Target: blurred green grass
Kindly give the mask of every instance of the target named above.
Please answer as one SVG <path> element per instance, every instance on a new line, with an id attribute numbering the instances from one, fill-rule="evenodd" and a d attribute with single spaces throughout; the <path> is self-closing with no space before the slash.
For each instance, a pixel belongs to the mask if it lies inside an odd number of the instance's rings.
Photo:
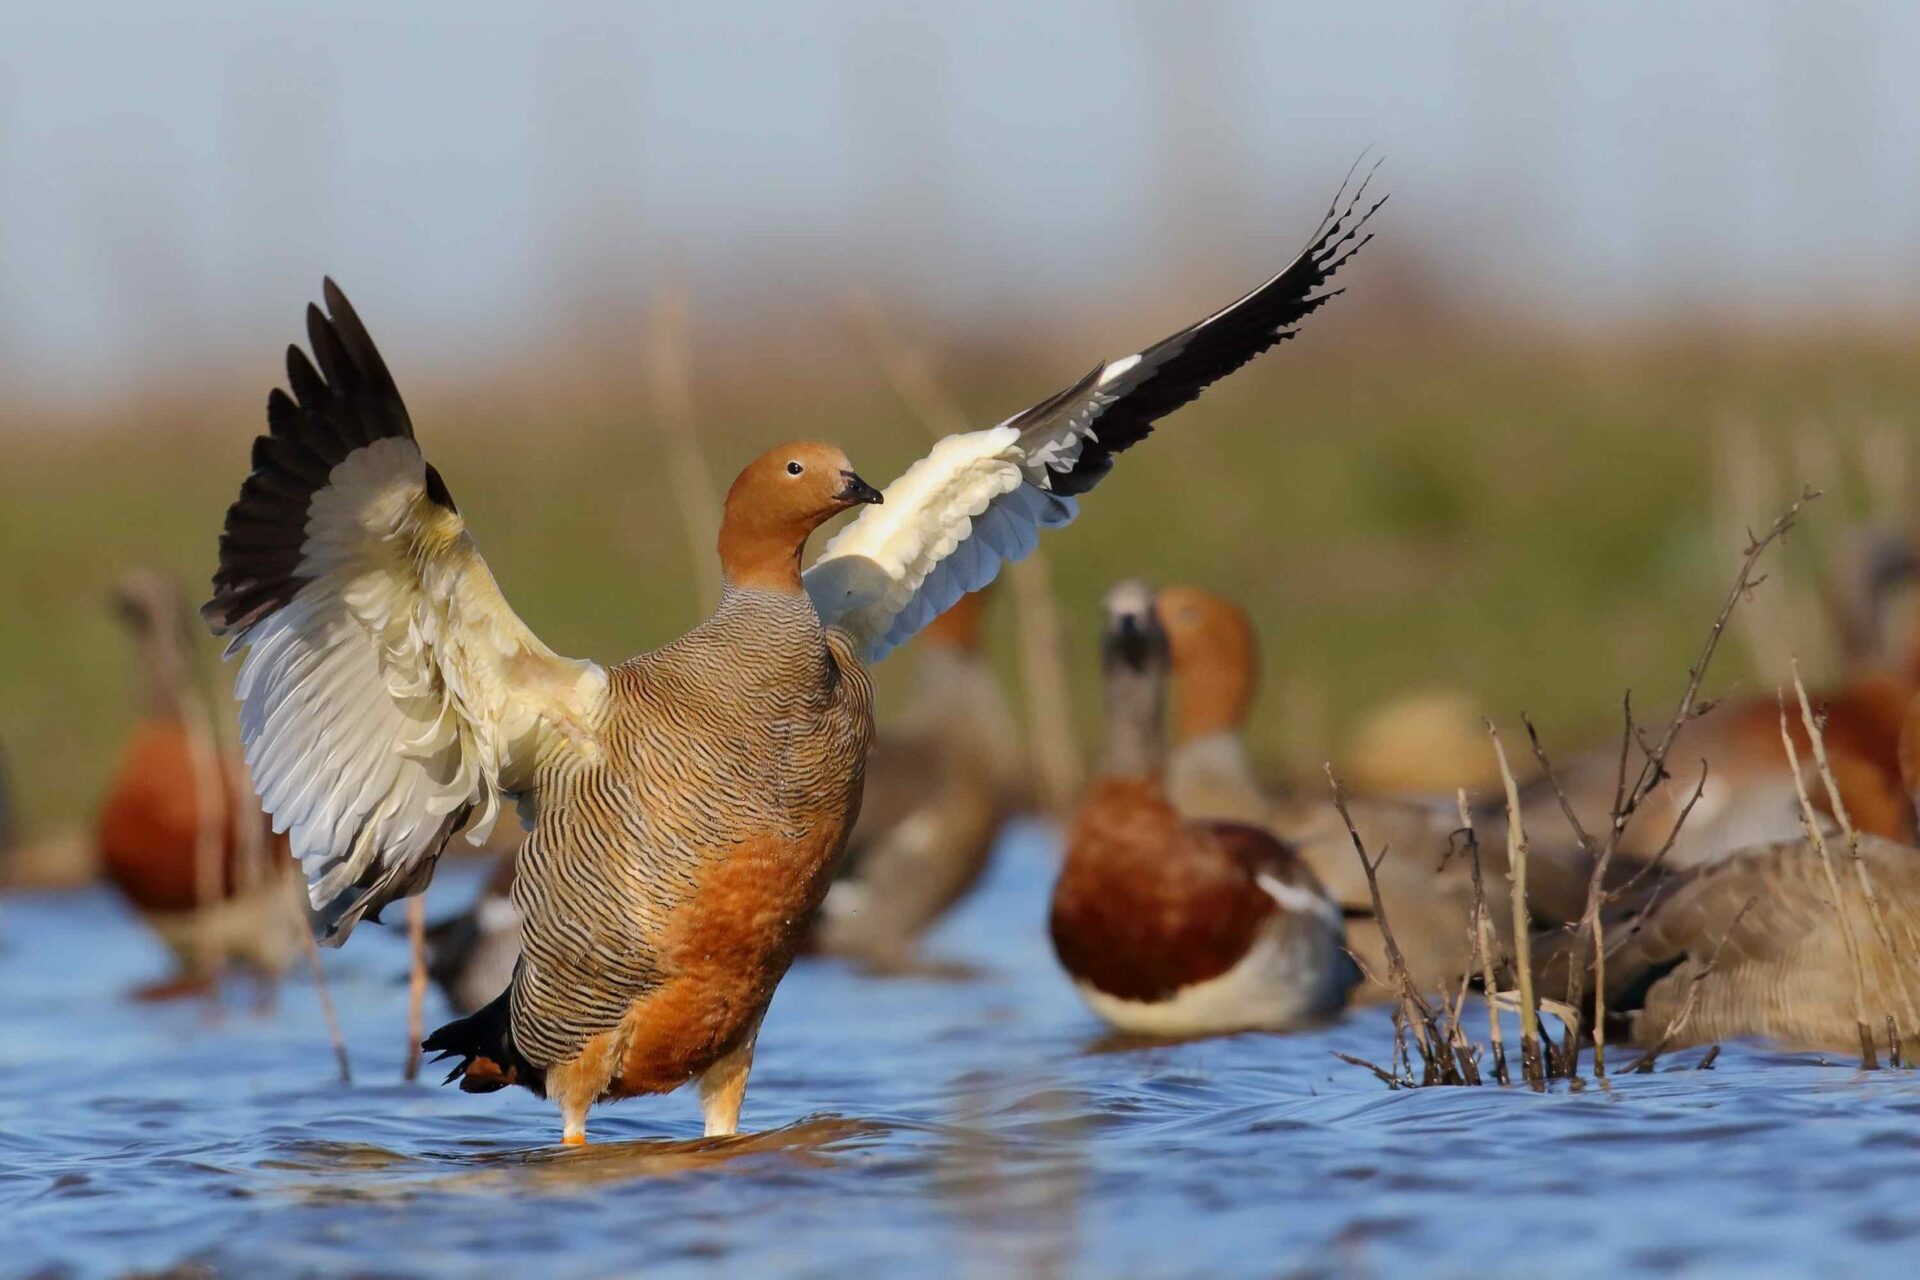
<path id="1" fill-rule="evenodd" d="M 1608 346 L 1529 341 L 1498 349 L 1418 348 L 1404 334 L 1393 342 L 1291 343 L 1171 419 L 1087 501 L 1081 522 L 1049 539 L 1083 734 L 1094 721 L 1092 641 L 1101 591 L 1123 574 L 1202 583 L 1245 600 L 1261 626 L 1268 684 L 1254 743 L 1264 755 L 1314 758 L 1355 715 L 1402 692 L 1442 685 L 1470 689 L 1499 718 L 1527 710 L 1562 744 L 1610 730 L 1623 687 L 1650 704 L 1677 691 L 1742 549 L 1712 526 L 1710 476 L 1713 426 L 1729 413 L 1749 417 L 1772 442 L 1855 418 L 1900 421 L 1920 387 L 1920 364 L 1890 340 L 1655 340 Z M 106 584 L 136 563 L 171 569 L 202 598 L 222 512 L 242 479 L 263 396 L 226 386 L 57 423 L 0 417 L 8 458 L 0 474 L 0 738 L 12 756 L 29 836 L 87 820 L 134 711 L 131 655 L 103 608 Z M 694 621 L 699 592 L 645 398 L 628 389 L 413 386 L 397 360 L 424 446 L 446 477 L 511 602 L 561 652 L 615 660 L 667 639 Z M 799 435 L 840 441 L 869 479 L 882 484 L 925 449 L 927 437 L 878 380 L 819 385 L 704 383 L 695 391 L 708 462 L 721 482 L 761 447 Z M 1077 370 L 1023 356 L 967 360 L 949 380 L 972 419 L 983 426 L 1051 391 Z M 1813 548 L 1850 518 L 1849 498 L 1835 494 L 1808 511 Z M 1011 680 L 1010 607 L 996 610 L 995 643 Z M 1735 649 L 1710 683 L 1722 687 L 1741 677 Z M 1806 536 L 1788 554 L 1812 564 Z M 883 699 L 903 676 L 883 670 Z"/>

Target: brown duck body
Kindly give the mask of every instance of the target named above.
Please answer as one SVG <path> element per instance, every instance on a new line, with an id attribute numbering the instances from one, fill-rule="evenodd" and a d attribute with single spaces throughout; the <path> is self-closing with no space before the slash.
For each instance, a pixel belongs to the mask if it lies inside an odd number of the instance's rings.
<path id="1" fill-rule="evenodd" d="M 1781 735 L 1781 706 L 1772 696 L 1723 703 L 1681 729 L 1670 759 L 1675 779 L 1655 792 L 1627 824 L 1617 850 L 1626 871 L 1659 855 L 1662 867 L 1680 870 L 1709 865 L 1754 846 L 1795 839 L 1802 834 L 1802 814 Z M 1863 833 L 1903 843 L 1914 840 L 1914 818 L 1900 760 L 1903 727 L 1916 689 L 1901 675 L 1867 673 L 1830 690 L 1809 693 L 1841 797 L 1853 826 Z M 1589 860 L 1581 854 L 1551 783 L 1539 778 L 1521 789 L 1525 827 L 1537 858 L 1530 879 L 1529 906 L 1542 922 L 1575 919 L 1584 902 Z M 1618 780 L 1619 752 L 1617 742 L 1568 758 L 1555 767 L 1560 786 L 1588 833 L 1599 838 L 1606 830 Z M 1789 690 L 1787 724 L 1803 765 L 1811 769 L 1811 744 Z M 1478 827 L 1483 847 L 1504 845 L 1504 815 L 1492 810 Z M 1833 817 L 1825 789 L 1814 779 L 1808 795 L 1825 820 Z M 1701 761 L 1708 766 L 1699 799 L 1675 835 L 1675 825 L 1701 781 Z"/>
<path id="2" fill-rule="evenodd" d="M 1158 781 L 1108 778 L 1092 784 L 1074 818 L 1063 868 L 1054 895 L 1049 927 L 1064 967 L 1078 979 L 1113 997 L 1135 1001 L 1163 1001 L 1185 987 L 1219 977 L 1245 955 L 1259 929 L 1278 910 L 1276 902 L 1256 888 L 1253 861 L 1271 841 L 1253 829 L 1229 823 L 1185 823 L 1168 803 Z"/>
<path id="3" fill-rule="evenodd" d="M 1618 907 L 1606 969 L 1609 1019 L 1631 1044 L 1681 1047 L 1746 1036 L 1766 1037 L 1791 1048 L 1849 1053 L 1860 1048 L 1853 1001 L 1854 975 L 1842 919 L 1818 851 L 1804 840 L 1745 849 L 1703 866 L 1666 875 Z M 1920 908 L 1920 850 L 1865 836 L 1859 850 L 1898 955 L 1884 947 L 1845 843 L 1830 840 L 1829 855 L 1861 957 L 1865 1020 L 1877 1039 L 1891 1014 L 1905 1030 L 1920 1002 L 1920 969 L 1911 922 Z M 1589 958 L 1569 955 L 1569 935 L 1557 930 L 1541 938 L 1544 982 L 1564 986 L 1566 966 Z"/>
<path id="4" fill-rule="evenodd" d="M 140 989 L 143 999 L 188 994 L 214 978 L 218 968 L 229 963 L 269 979 L 281 973 L 293 957 L 300 923 L 288 897 L 284 839 L 269 834 L 262 814 L 226 799 L 246 793 L 226 769 L 222 769 L 221 794 L 227 809 L 215 835 L 221 864 L 212 895 L 203 901 L 199 870 L 200 800 L 192 747 L 185 724 L 174 718 L 148 718 L 136 727 L 125 745 L 119 767 L 101 807 L 96 831 L 102 873 L 173 953 L 179 969 L 175 977 Z M 260 865 L 250 865 L 241 822 L 259 825 Z"/>
<path id="5" fill-rule="evenodd" d="M 1054 891 L 1049 926 L 1057 956 L 1091 1007 L 1122 1032 L 1187 1035 L 1248 1029 L 1287 1029 L 1338 1013 L 1357 974 L 1341 949 L 1340 918 L 1313 875 L 1289 848 L 1261 829 L 1228 822 L 1189 822 L 1177 814 L 1155 778 L 1106 777 L 1091 785 L 1075 815 L 1063 869 Z"/>
<path id="6" fill-rule="evenodd" d="M 865 755 L 872 734 L 869 679 L 838 634 L 825 632 L 804 594 L 734 586 L 711 618 L 678 641 L 612 669 L 597 754 L 558 752 L 541 769 L 542 806 L 519 861 L 512 899 L 526 921 L 523 957 L 507 995 L 505 1043 L 485 1046 L 468 1074 L 478 1085 L 521 1082 L 555 1097 L 573 1133 L 593 1101 L 674 1090 L 735 1054 L 748 1055 L 760 1021 L 820 902 L 859 808 Z"/>

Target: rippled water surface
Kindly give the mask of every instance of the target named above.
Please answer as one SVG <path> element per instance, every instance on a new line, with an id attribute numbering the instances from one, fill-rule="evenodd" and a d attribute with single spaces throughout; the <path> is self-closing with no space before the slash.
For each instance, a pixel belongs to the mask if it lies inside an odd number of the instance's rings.
<path id="1" fill-rule="evenodd" d="M 265 1015 L 238 992 L 216 1018 L 203 1005 L 133 1006 L 124 992 L 164 971 L 158 949 L 105 893 L 13 898 L 0 907 L 0 1270 L 92 1275 L 194 1262 L 231 1274 L 842 1275 L 1220 1275 L 1425 1274 L 1913 1275 L 1920 1266 L 1920 1079 L 1732 1045 L 1703 1073 L 1691 1053 L 1604 1090 L 1439 1089 L 1392 1093 L 1332 1052 L 1383 1057 L 1391 1035 L 1384 1015 L 1364 1012 L 1313 1036 L 1253 1036 L 1132 1051 L 1110 1050 L 1053 966 L 1042 929 L 1051 854 L 1045 833 L 1029 828 L 1011 838 L 992 880 L 939 935 L 932 950 L 977 971 L 971 978 L 875 981 L 823 962 L 797 965 L 767 1018 L 743 1121 L 756 1135 L 726 1142 L 700 1141 L 693 1097 L 633 1100 L 595 1111 L 587 1150 L 559 1149 L 552 1108 L 519 1091 L 474 1098 L 430 1082 L 403 1085 L 404 948 L 391 933 L 368 927 L 328 962 L 353 1052 L 356 1084 L 340 1086 L 310 988 L 293 982 Z M 437 910 L 473 888 L 470 870 L 435 888 Z"/>

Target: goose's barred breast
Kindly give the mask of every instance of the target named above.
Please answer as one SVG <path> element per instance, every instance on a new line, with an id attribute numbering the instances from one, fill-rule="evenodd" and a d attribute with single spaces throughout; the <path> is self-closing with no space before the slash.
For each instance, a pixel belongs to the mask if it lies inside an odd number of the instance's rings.
<path id="1" fill-rule="evenodd" d="M 698 900 L 703 882 L 734 850 L 771 839 L 798 849 L 829 843 L 822 867 L 801 856 L 782 869 L 795 883 L 764 886 L 783 918 L 792 899 L 792 927 L 771 930 L 748 990 L 768 996 L 792 958 L 800 927 L 816 907 L 857 810 L 871 726 L 869 678 L 836 633 L 824 633 L 807 597 L 730 588 L 712 618 L 671 645 L 613 668 L 599 758 L 591 763 L 560 752 L 539 773 L 536 824 L 522 851 L 512 897 L 525 918 L 523 958 L 511 992 L 511 1033 L 518 1051 L 543 1070 L 573 1059 L 590 1037 L 615 1028 L 635 1003 L 677 977 L 670 943 L 684 913 L 728 909 Z"/>

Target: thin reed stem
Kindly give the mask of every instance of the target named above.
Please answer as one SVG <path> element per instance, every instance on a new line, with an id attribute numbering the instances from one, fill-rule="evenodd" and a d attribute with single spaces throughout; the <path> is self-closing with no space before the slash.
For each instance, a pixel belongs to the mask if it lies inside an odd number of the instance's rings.
<path id="1" fill-rule="evenodd" d="M 1848 956 L 1852 979 L 1852 1006 L 1860 1040 L 1862 1070 L 1876 1070 L 1878 1065 L 1873 1036 L 1867 1021 L 1864 970 L 1858 942 L 1824 834 L 1808 793 L 1798 751 L 1791 734 L 1784 697 L 1782 693 L 1779 697 L 1780 732 L 1792 773 L 1805 831 L 1819 857 L 1840 921 L 1844 946 Z M 1809 726 L 1817 733 L 1817 726 Z"/>
<path id="2" fill-rule="evenodd" d="M 1507 833 L 1514 937 L 1513 946 L 1522 1028 L 1522 1068 L 1526 1078 L 1537 1086 L 1544 1085 L 1546 1075 L 1544 1056 L 1541 1049 L 1538 1009 L 1535 996 L 1531 957 L 1531 929 L 1527 906 L 1527 869 L 1528 849 L 1517 785 L 1497 730 L 1490 720 L 1487 727 L 1493 745 L 1505 792 L 1508 816 Z"/>
<path id="3" fill-rule="evenodd" d="M 408 1082 L 416 1081 L 421 1066 L 424 1031 L 424 1005 L 428 979 L 425 941 L 426 921 L 425 899 L 423 894 L 417 894 L 407 900 L 407 917 L 410 963 L 407 1029 L 407 1049 L 402 1078 Z"/>

